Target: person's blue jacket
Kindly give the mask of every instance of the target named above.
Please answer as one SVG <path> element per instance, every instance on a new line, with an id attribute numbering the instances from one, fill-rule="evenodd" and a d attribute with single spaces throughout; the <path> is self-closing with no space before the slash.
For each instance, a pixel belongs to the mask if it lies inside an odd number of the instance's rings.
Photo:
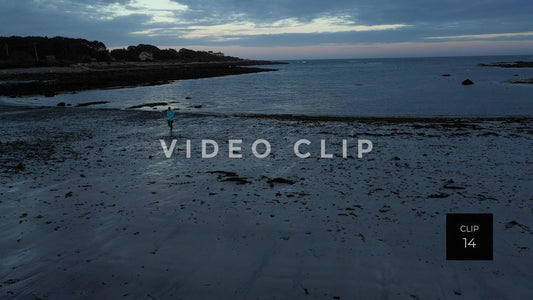
<path id="1" fill-rule="evenodd" d="M 174 120 L 175 112 L 173 110 L 169 110 L 168 112 L 167 110 L 167 117 L 168 121 L 172 121 Z"/>

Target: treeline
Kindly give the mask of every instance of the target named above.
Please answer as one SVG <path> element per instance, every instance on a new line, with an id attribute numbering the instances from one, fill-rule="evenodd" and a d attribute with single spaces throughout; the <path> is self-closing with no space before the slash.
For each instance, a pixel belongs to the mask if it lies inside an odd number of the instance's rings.
<path id="1" fill-rule="evenodd" d="M 135 46 L 130 46 L 124 49 L 115 49 L 111 51 L 101 41 L 90 41 L 83 39 L 78 39 L 62 37 L 56 37 L 52 38 L 44 37 L 23 37 L 13 36 L 11 37 L 0 37 L 0 68 L 42 66 L 63 66 L 75 63 L 100 62 L 121 61 L 156 61 L 173 60 L 187 62 L 196 62 L 238 60 L 238 58 L 225 56 L 221 53 L 217 53 L 184 49 L 177 51 L 173 49 L 160 49 L 155 46 L 142 44 Z"/>
<path id="2" fill-rule="evenodd" d="M 17 67 L 36 66 L 52 64 L 66 64 L 85 61 L 99 60 L 102 61 L 109 59 L 109 54 L 104 43 L 97 41 L 89 41 L 82 39 L 76 39 L 60 37 L 51 38 L 43 37 L 0 37 L 0 59 L 3 67 Z"/>
<path id="3" fill-rule="evenodd" d="M 216 53 L 209 51 L 196 51 L 184 48 L 177 51 L 174 49 L 159 49 L 158 47 L 151 45 L 140 44 L 136 46 L 131 46 L 121 49 L 115 49 L 110 52 L 110 56 L 115 60 L 133 61 L 148 60 L 160 61 L 169 60 L 174 60 L 186 62 L 197 62 L 220 61 L 239 60 L 239 58 L 224 55 L 223 53 Z"/>

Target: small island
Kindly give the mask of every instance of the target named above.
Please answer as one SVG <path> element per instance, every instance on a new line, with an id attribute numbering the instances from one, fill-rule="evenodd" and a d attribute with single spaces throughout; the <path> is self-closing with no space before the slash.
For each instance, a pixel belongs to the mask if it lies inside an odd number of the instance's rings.
<path id="1" fill-rule="evenodd" d="M 511 68 L 529 68 L 533 67 L 533 62 L 525 61 L 516 61 L 514 62 L 499 62 L 487 64 L 484 63 L 480 63 L 479 66 L 484 67 L 492 67 Z"/>
<path id="2" fill-rule="evenodd" d="M 529 61 L 517 61 L 513 62 L 499 62 L 487 64 L 482 63 L 477 66 L 484 67 L 490 67 L 511 68 L 533 68 L 533 62 Z M 528 79 L 515 80 L 511 80 L 505 81 L 512 84 L 533 84 L 533 77 Z M 517 76 L 519 75 L 514 75 Z"/>
<path id="3" fill-rule="evenodd" d="M 114 88 L 165 84 L 175 80 L 192 79 L 272 71 L 277 69 L 250 67 L 260 65 L 283 64 L 279 62 L 256 60 L 248 60 L 225 55 L 221 52 L 205 51 L 196 51 L 183 48 L 179 50 L 171 49 L 160 49 L 156 46 L 143 44 L 120 49 L 109 50 L 103 42 L 61 37 L 48 38 L 44 37 L 0 37 L 0 96 L 15 97 L 33 95 L 44 95 L 50 97 L 62 92 L 72 92 L 91 89 Z"/>

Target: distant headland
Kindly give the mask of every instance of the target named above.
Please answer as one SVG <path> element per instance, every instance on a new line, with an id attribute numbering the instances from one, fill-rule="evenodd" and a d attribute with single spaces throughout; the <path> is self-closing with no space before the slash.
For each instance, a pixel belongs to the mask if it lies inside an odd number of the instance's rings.
<path id="1" fill-rule="evenodd" d="M 58 93 L 91 89 L 164 84 L 174 80 L 189 79 L 272 71 L 277 70 L 245 66 L 283 64 L 279 62 L 241 59 L 237 57 L 227 56 L 220 52 L 206 51 L 197 51 L 183 48 L 179 50 L 171 49 L 161 49 L 152 45 L 141 44 L 120 49 L 108 50 L 104 42 L 62 37 L 13 37 L 0 37 L 0 96 L 20 96 L 41 94 L 47 96 L 52 96 Z"/>

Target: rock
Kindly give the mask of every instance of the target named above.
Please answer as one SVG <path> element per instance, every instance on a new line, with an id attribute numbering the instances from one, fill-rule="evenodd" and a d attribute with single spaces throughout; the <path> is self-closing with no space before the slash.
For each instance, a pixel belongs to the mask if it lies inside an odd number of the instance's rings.
<path id="1" fill-rule="evenodd" d="M 533 84 L 533 78 L 529 78 L 531 79 L 518 80 L 514 81 L 507 81 L 514 84 Z"/>
<path id="2" fill-rule="evenodd" d="M 513 221 L 508 222 L 505 226 L 506 229 L 508 229 L 521 224 L 519 224 L 519 223 L 513 220 Z"/>
<path id="3" fill-rule="evenodd" d="M 441 76 L 445 77 L 449 77 L 452 75 L 450 74 L 449 74 L 445 73 L 447 74 L 442 74 Z"/>
<path id="4" fill-rule="evenodd" d="M 515 226 L 517 226 L 530 233 L 533 234 L 533 233 L 530 228 L 526 225 L 516 222 L 518 221 L 513 220 L 509 222 L 505 225 L 506 230 L 507 229 L 509 229 Z"/>
<path id="5" fill-rule="evenodd" d="M 24 164 L 21 162 L 19 162 L 15 167 L 15 169 L 20 170 L 24 170 L 25 168 Z"/>
<path id="6" fill-rule="evenodd" d="M 459 186 L 453 184 L 454 182 L 453 180 L 449 180 L 443 187 L 443 188 L 448 189 L 453 189 L 457 190 L 458 189 L 466 189 L 465 187 Z"/>
<path id="7" fill-rule="evenodd" d="M 219 171 L 210 171 L 207 173 L 216 174 L 220 174 L 217 179 L 218 181 L 223 182 L 235 182 L 239 184 L 245 184 L 252 183 L 244 178 L 239 177 L 235 172 Z"/>
<path id="8" fill-rule="evenodd" d="M 379 208 L 379 212 L 383 213 L 387 212 L 392 208 L 388 205 L 384 205 L 380 210 Z"/>
<path id="9" fill-rule="evenodd" d="M 277 177 L 279 178 L 275 178 L 267 180 L 267 183 L 271 186 L 269 187 L 273 187 L 275 183 L 286 184 L 292 185 L 295 184 L 295 181 L 289 179 L 281 178 Z"/>
<path id="10" fill-rule="evenodd" d="M 57 103 L 57 106 L 61 107 L 65 107 L 66 105 L 66 103 L 64 102 L 61 102 Z"/>
<path id="11" fill-rule="evenodd" d="M 462 295 L 462 291 L 458 289 L 454 289 L 453 291 L 455 295 Z"/>
<path id="12" fill-rule="evenodd" d="M 443 192 L 436 194 L 431 194 L 427 197 L 430 198 L 446 198 L 450 196 L 449 194 L 445 193 L 441 193 Z"/>
<path id="13" fill-rule="evenodd" d="M 155 102 L 153 103 L 146 103 L 138 105 L 136 105 L 128 107 L 128 109 L 134 109 L 146 107 L 166 106 L 169 104 L 166 102 Z"/>
<path id="14" fill-rule="evenodd" d="M 75 106 L 77 107 L 83 107 L 92 105 L 103 104 L 109 103 L 109 101 L 94 101 L 96 102 L 92 102 L 80 103 Z"/>
<path id="15" fill-rule="evenodd" d="M 5 281 L 4 280 L 4 284 L 9 285 L 16 283 L 20 281 L 19 279 L 9 279 Z"/>
<path id="16" fill-rule="evenodd" d="M 243 184 L 252 183 L 244 178 L 238 177 L 230 177 L 222 180 L 220 181 L 224 182 L 236 182 L 238 184 Z"/>
<path id="17" fill-rule="evenodd" d="M 188 96 L 184 98 L 187 100 L 190 100 L 192 98 Z"/>
<path id="18" fill-rule="evenodd" d="M 227 176 L 234 177 L 238 176 L 237 173 L 233 172 L 217 170 L 215 171 L 209 171 L 206 173 L 217 174 L 221 174 Z"/>
<path id="19" fill-rule="evenodd" d="M 463 85 L 472 85 L 475 83 L 469 79 L 467 79 L 463 81 L 462 84 Z"/>

